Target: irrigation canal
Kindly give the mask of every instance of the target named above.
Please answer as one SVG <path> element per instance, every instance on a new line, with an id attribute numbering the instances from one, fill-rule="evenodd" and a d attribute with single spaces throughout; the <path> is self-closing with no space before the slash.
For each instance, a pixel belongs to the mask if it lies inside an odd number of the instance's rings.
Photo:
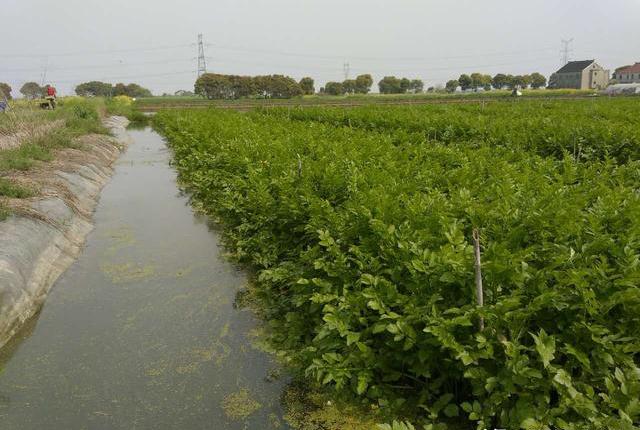
<path id="1" fill-rule="evenodd" d="M 218 234 L 208 226 L 207 219 L 194 213 L 176 185 L 176 174 L 169 164 L 170 154 L 160 136 L 149 129 L 130 131 L 134 142 L 118 162 L 114 176 L 103 192 L 95 214 L 95 226 L 79 259 L 55 284 L 43 309 L 0 353 L 0 426 L 3 430 L 136 429 L 285 429 L 280 402 L 284 381 L 272 377 L 277 368 L 264 353 L 252 346 L 252 334 L 257 324 L 249 311 L 237 310 L 233 305 L 236 294 L 245 284 L 246 278 L 242 272 L 224 259 Z"/>

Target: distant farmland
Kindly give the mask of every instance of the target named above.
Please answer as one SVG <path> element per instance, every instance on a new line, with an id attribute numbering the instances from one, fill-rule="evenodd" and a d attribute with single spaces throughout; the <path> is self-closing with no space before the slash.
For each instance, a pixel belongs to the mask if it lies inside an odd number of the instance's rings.
<path id="1" fill-rule="evenodd" d="M 405 105 L 439 103 L 468 103 L 498 100 L 513 100 L 509 90 L 496 90 L 489 92 L 474 92 L 449 94 L 441 93 L 385 95 L 377 94 L 338 96 L 321 96 L 317 95 L 300 97 L 289 99 L 268 99 L 246 98 L 227 100 L 211 100 L 196 96 L 183 97 L 177 96 L 170 96 L 141 98 L 136 101 L 136 107 L 142 111 L 154 111 L 162 109 L 197 108 L 206 108 L 211 107 L 241 110 L 247 110 L 260 107 L 295 106 L 330 106 L 345 107 L 375 104 Z M 525 90 L 522 98 L 578 98 L 592 96 L 594 91 L 564 90 Z"/>

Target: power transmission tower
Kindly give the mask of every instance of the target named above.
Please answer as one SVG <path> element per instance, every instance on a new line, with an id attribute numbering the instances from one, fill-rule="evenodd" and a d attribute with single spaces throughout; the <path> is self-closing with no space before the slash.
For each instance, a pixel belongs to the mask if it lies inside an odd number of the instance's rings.
<path id="1" fill-rule="evenodd" d="M 206 64 L 206 59 L 204 49 L 203 36 L 202 34 L 198 34 L 198 69 L 197 74 L 199 78 L 202 74 L 207 73 Z"/>
<path id="2" fill-rule="evenodd" d="M 570 58 L 569 54 L 573 51 L 570 47 L 571 42 L 572 43 L 574 39 L 572 38 L 567 40 L 563 39 L 561 41 L 561 52 L 562 64 L 563 66 L 567 64 L 569 62 Z"/>
<path id="3" fill-rule="evenodd" d="M 43 72 L 41 78 L 41 84 L 42 88 L 45 84 L 47 79 L 48 66 L 49 62 L 49 57 L 47 56 L 45 60 L 45 63 Z"/>
<path id="4" fill-rule="evenodd" d="M 344 71 L 345 80 L 347 80 L 349 79 L 350 71 L 350 63 L 345 61 L 343 64 L 343 73 Z"/>

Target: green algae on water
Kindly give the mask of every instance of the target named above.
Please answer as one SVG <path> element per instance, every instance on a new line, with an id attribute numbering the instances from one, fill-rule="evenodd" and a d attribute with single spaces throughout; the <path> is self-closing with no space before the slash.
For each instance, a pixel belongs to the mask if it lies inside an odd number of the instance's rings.
<path id="1" fill-rule="evenodd" d="M 222 407 L 225 413 L 229 418 L 237 420 L 245 419 L 262 407 L 262 405 L 250 396 L 249 390 L 245 389 L 239 391 L 226 396 L 222 403 Z"/>

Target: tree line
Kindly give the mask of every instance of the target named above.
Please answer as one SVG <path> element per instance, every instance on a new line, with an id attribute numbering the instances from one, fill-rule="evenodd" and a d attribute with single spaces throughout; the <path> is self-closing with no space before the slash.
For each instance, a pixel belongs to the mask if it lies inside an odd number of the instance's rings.
<path id="1" fill-rule="evenodd" d="M 97 81 L 90 81 L 76 86 L 75 91 L 77 95 L 86 97 L 88 96 L 103 97 L 126 96 L 134 98 L 147 97 L 153 96 L 150 90 L 135 83 L 126 84 L 122 83 L 114 84 Z"/>
<path id="2" fill-rule="evenodd" d="M 40 86 L 40 85 L 34 82 L 28 82 L 21 86 L 19 91 L 25 98 L 30 99 L 40 98 L 45 96 L 49 85 Z M 0 89 L 9 100 L 13 99 L 12 98 L 11 94 L 12 88 L 8 84 L 4 83 L 0 83 Z"/>
<path id="3" fill-rule="evenodd" d="M 547 83 L 547 79 L 541 73 L 536 72 L 526 75 L 512 75 L 499 73 L 492 77 L 491 75 L 479 73 L 473 73 L 470 75 L 464 74 L 460 75 L 458 79 L 449 80 L 446 84 L 445 88 L 447 92 L 455 92 L 459 86 L 463 91 L 483 89 L 483 90 L 500 89 L 528 88 L 529 87 L 536 89 L 545 87 Z"/>
<path id="4" fill-rule="evenodd" d="M 195 93 L 209 99 L 237 99 L 245 97 L 276 98 L 290 98 L 306 94 L 314 94 L 314 81 L 310 78 L 304 78 L 299 82 L 290 77 L 282 75 L 250 76 L 229 75 L 210 73 L 206 73 L 199 77 L 195 84 Z"/>
<path id="5" fill-rule="evenodd" d="M 319 90 L 320 94 L 336 95 L 355 94 L 367 94 L 370 90 L 374 80 L 370 74 L 362 74 L 353 79 L 347 79 L 341 82 L 327 82 L 326 85 Z"/>

